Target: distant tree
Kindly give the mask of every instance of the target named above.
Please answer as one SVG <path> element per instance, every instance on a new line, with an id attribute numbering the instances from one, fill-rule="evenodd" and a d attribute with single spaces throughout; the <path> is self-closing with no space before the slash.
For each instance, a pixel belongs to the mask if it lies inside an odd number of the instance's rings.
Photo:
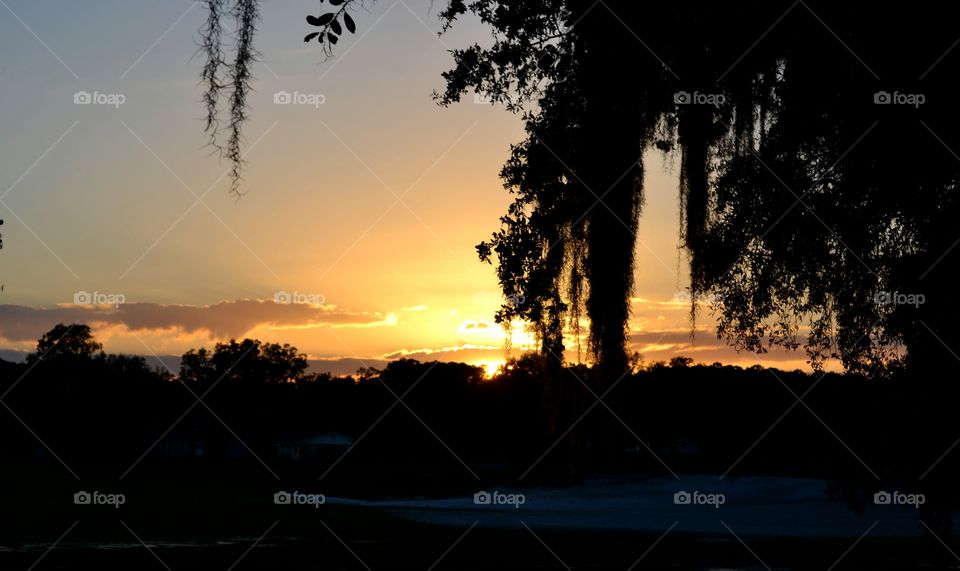
<path id="1" fill-rule="evenodd" d="M 108 354 L 97 358 L 98 363 L 102 363 L 106 375 L 118 382 L 126 385 L 137 384 L 155 384 L 162 381 L 169 381 L 174 377 L 165 367 L 150 367 L 143 356 L 118 354 Z"/>
<path id="2" fill-rule="evenodd" d="M 294 381 L 302 376 L 307 367 L 306 355 L 299 353 L 295 347 L 285 344 L 264 343 L 258 340 L 245 339 L 240 342 L 232 340 L 226 343 L 217 343 L 212 352 L 202 348 L 186 352 L 181 359 L 180 379 L 184 382 L 215 382 L 222 379 L 226 382 L 250 385 L 261 384 L 276 384 Z"/>
<path id="3" fill-rule="evenodd" d="M 356 372 L 357 377 L 359 380 L 366 381 L 377 378 L 381 374 L 381 370 L 374 367 L 359 367 Z"/>
<path id="4" fill-rule="evenodd" d="M 69 325 L 59 324 L 43 335 L 38 341 L 36 351 L 27 355 L 27 362 L 31 364 L 39 361 L 52 362 L 60 362 L 68 360 L 83 360 L 90 361 L 99 356 L 103 356 L 102 345 L 94 340 L 90 327 L 85 324 L 73 324 Z"/>
<path id="5" fill-rule="evenodd" d="M 265 364 L 267 382 L 278 383 L 294 381 L 302 376 L 308 365 L 306 355 L 299 353 L 296 348 L 288 344 L 265 343 L 260 345 L 260 359 Z"/>
<path id="6" fill-rule="evenodd" d="M 340 377 L 334 377 L 330 372 L 324 372 L 322 373 L 311 373 L 300 376 L 297 380 L 298 384 L 307 385 L 323 385 L 335 382 L 339 382 L 345 379 Z M 351 385 L 354 384 L 353 379 L 349 377 L 346 377 Z"/>
<path id="7" fill-rule="evenodd" d="M 179 378 L 182 382 L 194 383 L 213 378 L 215 371 L 211 358 L 212 354 L 205 348 L 191 349 L 181 356 Z"/>

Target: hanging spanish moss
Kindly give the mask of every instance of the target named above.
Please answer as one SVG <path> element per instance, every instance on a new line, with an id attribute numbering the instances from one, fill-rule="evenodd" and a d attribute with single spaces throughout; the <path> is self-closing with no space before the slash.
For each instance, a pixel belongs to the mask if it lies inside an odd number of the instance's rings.
<path id="1" fill-rule="evenodd" d="M 206 0 L 208 10 L 205 24 L 201 31 L 200 50 L 206 60 L 201 73 L 201 82 L 205 89 L 203 97 L 206 112 L 205 129 L 211 146 L 230 163 L 231 192 L 239 195 L 243 165 L 243 127 L 248 118 L 248 97 L 252 90 L 253 74 L 252 69 L 259 56 L 254 46 L 254 40 L 259 19 L 259 0 Z M 223 20 L 230 17 L 234 20 L 234 30 L 233 61 L 229 62 L 225 47 Z M 226 120 L 222 123 L 220 109 L 222 99 L 226 99 Z"/>
<path id="2" fill-rule="evenodd" d="M 223 47 L 223 34 L 222 21 L 226 0 L 207 0 L 208 13 L 205 25 L 201 31 L 201 51 L 206 59 L 201 75 L 201 81 L 205 88 L 203 96 L 206 112 L 205 131 L 208 135 L 211 146 L 221 150 L 217 143 L 217 133 L 220 127 L 219 116 L 219 103 L 221 92 L 224 87 L 223 76 L 227 67 L 227 62 Z"/>
<path id="3" fill-rule="evenodd" d="M 230 165 L 231 193 L 241 195 L 241 183 L 244 165 L 243 128 L 249 117 L 248 98 L 253 89 L 253 67 L 259 60 L 260 55 L 255 48 L 254 42 L 260 17 L 259 8 L 260 0 L 206 0 L 207 18 L 200 32 L 200 51 L 205 59 L 200 81 L 204 88 L 203 101 L 206 113 L 205 128 L 210 144 Z M 356 23 L 348 11 L 362 6 L 362 0 L 329 0 L 329 4 L 337 9 L 332 12 L 324 13 L 319 16 L 307 15 L 306 23 L 319 29 L 305 36 L 303 42 L 318 42 L 326 56 L 331 56 L 340 35 L 345 32 L 356 33 Z M 234 23 L 233 60 L 229 62 L 224 36 L 224 18 L 232 18 Z M 221 121 L 221 105 L 225 105 L 226 120 Z"/>
<path id="4" fill-rule="evenodd" d="M 259 20 L 259 0 L 238 0 L 233 8 L 232 15 L 236 23 L 237 34 L 235 42 L 235 60 L 229 74 L 230 87 L 229 106 L 228 139 L 223 153 L 232 166 L 231 171 L 232 191 L 239 194 L 242 167 L 244 162 L 242 148 L 242 128 L 248 117 L 248 106 L 247 99 L 252 89 L 251 84 L 253 79 L 252 68 L 259 56 L 255 49 L 253 43 L 257 24 Z"/>

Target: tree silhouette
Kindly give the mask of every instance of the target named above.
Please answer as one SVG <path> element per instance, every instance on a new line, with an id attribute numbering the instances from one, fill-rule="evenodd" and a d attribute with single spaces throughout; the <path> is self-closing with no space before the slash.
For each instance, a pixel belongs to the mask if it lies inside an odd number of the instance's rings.
<path id="1" fill-rule="evenodd" d="M 27 355 L 27 361 L 30 365 L 41 361 L 51 363 L 56 363 L 82 361 L 88 361 L 103 355 L 102 344 L 94 340 L 90 327 L 85 324 L 76 324 L 66 325 L 61 323 L 55 326 L 38 340 L 36 351 Z"/>
<path id="2" fill-rule="evenodd" d="M 653 3 L 577 0 L 510 2 L 503 0 L 449 0 L 440 15 L 446 29 L 471 12 L 493 31 L 494 45 L 453 50 L 455 67 L 444 74 L 447 89 L 435 97 L 446 106 L 472 90 L 525 115 L 527 134 L 503 169 L 503 179 L 515 198 L 493 238 L 477 247 L 481 259 L 496 263 L 504 293 L 524 296 L 525 304 L 505 304 L 496 317 L 503 323 L 519 317 L 531 321 L 546 353 L 562 354 L 564 334 L 576 328 L 583 313 L 590 319 L 590 346 L 602 384 L 610 384 L 627 370 L 625 344 L 637 228 L 643 197 L 643 155 L 655 149 L 680 162 L 681 240 L 689 259 L 693 315 L 707 292 L 719 317 L 718 334 L 739 348 L 762 352 L 774 345 L 806 349 L 814 368 L 837 356 L 848 369 L 878 371 L 901 360 L 905 346 L 908 361 L 916 367 L 941 365 L 959 344 L 950 270 L 955 265 L 958 167 L 955 161 L 960 113 L 953 101 L 955 7 L 922 1 L 907 13 L 858 2 L 837 5 L 829 2 Z M 234 9 L 243 25 L 234 72 L 234 103 L 244 102 L 256 1 L 237 1 Z M 308 19 L 328 55 L 347 22 L 347 11 L 360 0 L 330 2 L 336 10 Z M 235 112 L 230 126 L 236 130 L 246 116 Z M 225 3 L 210 1 L 212 17 Z M 207 25 L 207 37 L 216 36 L 218 28 Z"/>
<path id="3" fill-rule="evenodd" d="M 180 381 L 210 384 L 222 380 L 228 384 L 235 383 L 250 386 L 262 384 L 277 384 L 290 382 L 301 377 L 307 367 L 306 355 L 299 353 L 295 347 L 285 344 L 264 343 L 258 340 L 246 339 L 238 343 L 235 339 L 225 343 L 217 343 L 212 352 L 202 348 L 198 350 L 191 349 L 181 357 Z"/>
<path id="4" fill-rule="evenodd" d="M 533 302 L 522 308 L 503 306 L 501 318 L 524 317 L 539 323 L 554 347 L 563 331 L 556 307 L 576 320 L 581 299 L 591 322 L 592 347 L 599 363 L 616 375 L 623 363 L 621 339 L 630 287 L 632 238 L 642 197 L 641 159 L 645 150 L 656 149 L 679 158 L 683 243 L 690 257 L 693 299 L 710 292 L 720 319 L 719 334 L 741 348 L 764 352 L 770 345 L 805 346 L 815 367 L 836 356 L 850 369 L 875 370 L 899 358 L 898 346 L 905 343 L 913 363 L 944 363 L 955 340 L 956 307 L 948 295 L 953 254 L 958 168 L 954 151 L 959 114 L 951 100 L 952 8 L 925 5 L 907 15 L 852 4 L 839 7 L 824 3 L 659 4 L 611 2 L 604 6 L 572 1 L 540 4 L 545 16 L 558 6 L 566 31 L 557 42 L 556 72 L 528 119 L 528 135 L 504 170 L 504 180 L 517 197 L 492 240 L 478 247 L 482 259 L 498 258 L 498 273 L 504 288 Z M 443 102 L 454 101 L 469 88 L 495 92 L 494 100 L 524 91 L 538 50 L 528 23 L 539 21 L 504 1 L 467 3 L 505 39 L 488 49 L 459 50 Z M 775 23 L 776 30 L 754 47 L 750 42 Z"/>

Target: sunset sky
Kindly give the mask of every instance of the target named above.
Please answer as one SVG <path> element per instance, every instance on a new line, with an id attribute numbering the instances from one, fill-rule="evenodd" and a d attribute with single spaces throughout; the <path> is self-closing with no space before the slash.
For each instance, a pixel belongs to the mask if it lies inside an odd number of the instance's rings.
<path id="1" fill-rule="evenodd" d="M 319 11 L 316 0 L 265 2 L 257 47 L 262 54 L 247 132 L 247 166 L 242 199 L 229 195 L 228 166 L 204 147 L 197 33 L 205 14 L 204 5 L 186 0 L 156 2 L 120 0 L 0 0 L 0 130 L 0 209 L 4 247 L 0 255 L 0 349 L 31 351 L 38 337 L 58 322 L 88 322 L 107 351 L 169 356 L 231 338 L 253 337 L 270 342 L 289 342 L 338 373 L 402 356 L 492 364 L 504 360 L 504 332 L 492 320 L 500 301 L 494 268 L 478 261 L 474 247 L 494 230 L 510 199 L 497 176 L 511 145 L 523 137 L 520 117 L 470 98 L 446 110 L 432 102 L 431 91 L 443 88 L 441 73 L 453 64 L 448 50 L 490 37 L 478 22 L 466 21 L 438 39 L 438 21 L 427 0 L 380 0 L 357 16 L 358 34 L 342 38 L 333 59 L 325 62 L 317 46 L 300 41 L 309 30 L 303 16 Z M 647 159 L 647 196 L 639 233 L 631 340 L 649 361 L 683 354 L 702 361 L 806 368 L 804 353 L 739 354 L 716 341 L 708 311 L 701 314 L 694 342 L 688 304 L 678 294 L 688 284 L 678 241 L 677 167 L 652 154 Z M 102 294 L 95 301 L 124 301 L 119 306 L 82 304 L 82 292 Z M 305 104 L 275 104 L 279 92 L 300 95 Z M 531 339 L 520 329 L 514 332 L 515 352 Z M 77 92 L 90 92 L 94 104 L 74 104 Z M 286 291 L 295 304 L 274 303 Z"/>

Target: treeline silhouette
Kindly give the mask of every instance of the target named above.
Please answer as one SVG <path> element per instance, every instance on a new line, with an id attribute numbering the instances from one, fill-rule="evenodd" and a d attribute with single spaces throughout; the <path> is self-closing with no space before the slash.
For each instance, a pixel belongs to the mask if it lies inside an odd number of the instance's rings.
<path id="1" fill-rule="evenodd" d="M 104 354 L 86 325 L 60 325 L 42 338 L 25 364 L 0 361 L 0 393 L 11 414 L 0 415 L 0 451 L 7 474 L 31 475 L 26 484 L 68 476 L 59 461 L 86 479 L 146 481 L 175 477 L 182 480 L 227 479 L 234 481 L 280 478 L 322 483 L 328 492 L 364 496 L 456 493 L 476 487 L 477 479 L 530 484 L 563 483 L 566 449 L 555 445 L 556 434 L 570 427 L 549 427 L 559 416 L 544 389 L 544 357 L 528 354 L 512 360 L 490 380 L 480 367 L 459 363 L 395 360 L 382 369 L 365 368 L 348 377 L 306 372 L 306 359 L 294 348 L 245 339 L 185 354 L 180 376 L 149 367 L 142 357 Z M 581 420 L 588 435 L 598 423 L 613 423 L 617 463 L 603 465 L 606 472 L 657 475 L 695 473 L 831 478 L 856 508 L 875 490 L 892 483 L 939 497 L 938 510 L 954 505 L 946 478 L 957 468 L 948 450 L 957 436 L 948 429 L 950 413 L 899 373 L 880 381 L 849 373 L 818 374 L 719 364 L 695 365 L 687 358 L 636 366 L 599 403 L 588 387 L 592 370 L 586 365 L 566 366 L 558 387 L 589 411 Z"/>

